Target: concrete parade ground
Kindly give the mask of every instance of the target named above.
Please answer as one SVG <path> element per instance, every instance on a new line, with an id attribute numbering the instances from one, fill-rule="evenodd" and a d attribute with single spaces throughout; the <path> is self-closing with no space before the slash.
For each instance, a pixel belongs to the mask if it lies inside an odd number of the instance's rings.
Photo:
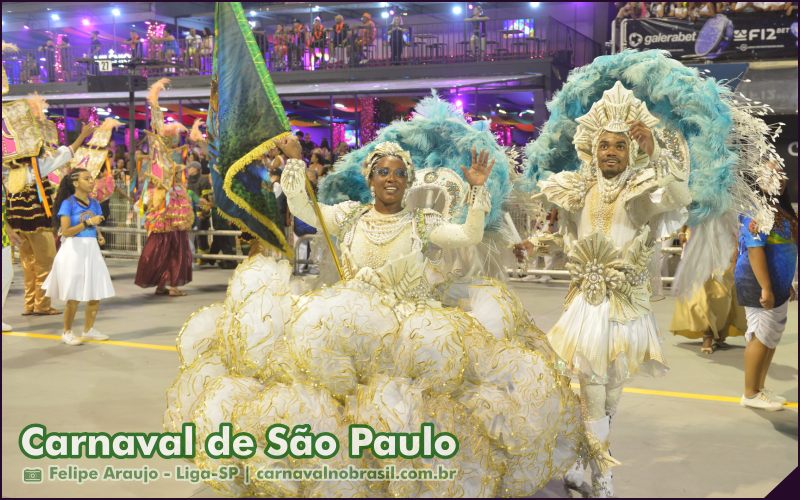
<path id="1" fill-rule="evenodd" d="M 19 436 L 24 427 L 35 422 L 57 432 L 160 432 L 166 403 L 165 394 L 180 368 L 174 340 L 186 318 L 199 307 L 223 300 L 231 271 L 215 268 L 194 269 L 194 281 L 185 287 L 186 297 L 155 296 L 152 289 L 143 290 L 133 285 L 136 261 L 107 260 L 117 296 L 101 303 L 96 328 L 112 339 L 73 347 L 61 343 L 62 316 L 22 316 L 22 269 L 16 265 L 14 281 L 2 318 L 15 329 L 2 335 L 3 497 L 218 497 L 209 486 L 173 477 L 146 483 L 139 481 L 92 481 L 81 483 L 48 479 L 50 466 L 101 469 L 107 465 L 173 471 L 190 466 L 184 460 L 148 459 L 116 460 L 86 459 L 29 459 L 19 449 Z M 789 401 L 784 411 L 768 412 L 742 408 L 738 403 L 743 389 L 743 337 L 730 338 L 728 346 L 706 356 L 699 353 L 701 341 L 672 336 L 668 329 L 675 301 L 670 296 L 653 304 L 671 371 L 662 378 L 635 377 L 626 387 L 610 436 L 613 454 L 621 463 L 613 472 L 618 497 L 764 497 L 798 465 L 798 315 L 796 302 L 790 305 L 787 329 L 777 350 L 766 385 Z M 539 327 L 546 331 L 558 319 L 566 289 L 563 283 L 511 282 Z M 23 482 L 24 469 L 33 467 L 44 469 L 43 482 Z M 564 493 L 553 482 L 537 496 L 557 496 Z M 82 332 L 84 305 L 80 305 L 74 329 Z"/>

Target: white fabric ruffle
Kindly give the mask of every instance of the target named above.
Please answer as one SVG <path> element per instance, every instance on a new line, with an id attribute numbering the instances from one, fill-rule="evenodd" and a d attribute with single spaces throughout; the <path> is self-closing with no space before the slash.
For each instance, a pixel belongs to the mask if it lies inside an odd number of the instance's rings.
<path id="1" fill-rule="evenodd" d="M 362 268 L 359 277 L 298 295 L 291 293 L 291 277 L 282 270 L 289 264 L 258 255 L 240 264 L 231 280 L 226 301 L 201 309 L 190 317 L 177 339 L 182 369 L 167 396 L 168 408 L 164 415 L 165 428 L 172 430 L 188 419 L 196 421 L 200 443 L 219 422 L 231 421 L 237 430 L 263 437 L 270 424 L 309 425 L 313 432 L 333 432 L 346 447 L 345 431 L 350 423 L 367 424 L 379 432 L 418 432 L 423 421 L 433 423 L 437 431 L 452 432 L 459 440 L 459 454 L 449 459 L 382 459 L 380 463 L 425 470 L 439 465 L 460 470 L 453 481 L 426 481 L 254 482 L 243 484 L 240 477 L 208 483 L 218 492 L 242 496 L 345 497 L 466 497 L 531 496 L 553 478 L 562 476 L 582 451 L 584 443 L 578 398 L 556 367 L 557 357 L 547 344 L 544 334 L 530 321 L 517 297 L 500 283 L 489 280 L 461 285 L 455 301 L 463 307 L 446 307 L 425 297 L 413 302 L 397 298 L 401 283 L 385 288 L 377 271 Z M 248 467 L 306 468 L 321 465 L 321 459 L 267 461 L 262 453 L 248 460 L 215 461 L 201 454 L 193 459 L 198 468 L 215 470 L 222 463 Z M 326 464 L 334 468 L 374 466 L 368 458 L 350 458 L 344 448 Z"/>
<path id="2" fill-rule="evenodd" d="M 660 375 L 666 372 L 668 368 L 664 359 L 655 318 L 652 312 L 625 323 L 610 321 L 610 302 L 606 300 L 596 306 L 588 303 L 581 295 L 577 295 L 555 325 L 548 333 L 548 340 L 568 370 L 579 376 L 588 378 L 594 383 L 615 385 L 624 381 L 640 371 L 653 375 Z"/>

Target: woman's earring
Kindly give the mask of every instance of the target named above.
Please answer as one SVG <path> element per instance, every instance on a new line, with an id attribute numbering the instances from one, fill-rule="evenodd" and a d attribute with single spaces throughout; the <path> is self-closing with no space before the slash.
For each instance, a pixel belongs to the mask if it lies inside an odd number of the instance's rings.
<path id="1" fill-rule="evenodd" d="M 370 185 L 370 189 L 371 195 L 373 200 L 375 200 L 375 191 L 374 186 Z"/>

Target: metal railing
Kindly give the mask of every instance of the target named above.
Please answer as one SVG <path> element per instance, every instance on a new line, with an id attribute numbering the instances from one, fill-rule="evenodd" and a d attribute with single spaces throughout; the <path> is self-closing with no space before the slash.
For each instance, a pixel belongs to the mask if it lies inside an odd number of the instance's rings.
<path id="1" fill-rule="evenodd" d="M 127 199 L 115 193 L 110 202 L 110 214 L 107 224 L 100 227 L 106 239 L 106 244 L 102 252 L 107 258 L 138 259 L 144 246 L 147 232 L 137 224 L 138 216 Z M 327 251 L 317 235 L 307 235 L 293 238 L 295 256 L 294 265 L 295 274 L 303 274 L 314 268 L 318 271 L 322 259 L 328 258 Z M 507 267 L 506 273 L 512 281 L 523 281 L 532 276 L 547 276 L 562 284 L 570 281 L 570 274 L 562 265 L 547 269 L 547 262 L 541 267 L 542 255 L 536 255 L 523 266 Z M 206 235 L 214 237 L 237 237 L 236 254 L 216 254 L 194 253 L 194 258 L 215 261 L 241 261 L 246 259 L 238 239 L 243 233 L 237 230 L 191 230 L 191 241 L 194 242 L 196 236 Z M 532 217 L 527 205 L 522 203 L 510 203 L 505 206 L 522 238 L 527 238 L 536 228 L 536 216 Z M 665 247 L 660 250 L 667 260 L 662 267 L 661 281 L 664 286 L 673 283 L 673 274 L 682 253 L 681 247 Z M 300 251 L 301 246 L 313 245 L 307 254 Z"/>
<path id="2" fill-rule="evenodd" d="M 555 62 L 560 62 L 567 65 L 571 68 L 585 65 L 590 63 L 597 57 L 603 54 L 603 46 L 595 41 L 570 27 L 550 17 L 549 22 L 548 36 L 550 43 L 550 47 L 549 51 Z"/>
<path id="3" fill-rule="evenodd" d="M 573 29 L 551 18 L 541 19 L 522 18 L 518 19 L 487 19 L 481 23 L 463 21 L 448 23 L 401 25 L 402 32 L 390 26 L 377 26 L 375 40 L 368 44 L 360 43 L 359 33 L 363 33 L 364 29 L 351 25 L 349 38 L 339 46 L 335 46 L 329 35 L 312 47 L 289 42 L 275 44 L 275 36 L 269 37 L 269 48 L 265 56 L 271 71 L 339 69 L 345 67 L 403 65 L 443 64 L 459 62 L 538 59 L 560 55 L 569 54 L 569 62 L 576 66 L 586 64 L 601 53 L 601 45 Z"/>
<path id="4" fill-rule="evenodd" d="M 307 41 L 296 44 L 290 40 L 276 44 L 275 36 L 257 32 L 256 39 L 270 71 L 315 71 L 370 66 L 444 64 L 458 62 L 520 60 L 540 59 L 552 57 L 571 66 L 585 65 L 601 53 L 601 45 L 564 24 L 550 18 L 541 19 L 523 18 L 519 19 L 489 19 L 480 24 L 466 21 L 432 24 L 415 24 L 402 27 L 402 32 L 391 30 L 391 26 L 376 26 L 376 37 L 370 44 L 362 43 L 364 30 L 351 25 L 350 37 L 340 46 L 334 46 L 332 32 L 327 30 L 325 38 L 316 43 L 311 41 L 311 34 L 307 33 Z M 100 72 L 99 60 L 132 57 L 163 63 L 163 67 L 140 69 L 144 76 L 176 76 L 209 75 L 212 69 L 211 45 L 202 42 L 197 46 L 182 38 L 172 42 L 154 42 L 143 39 L 135 53 L 129 45 L 103 42 L 98 46 L 82 45 L 59 46 L 52 48 L 24 49 L 3 58 L 10 84 L 84 81 L 87 75 L 127 74 L 127 69 L 115 66 L 108 72 Z"/>
<path id="5" fill-rule="evenodd" d="M 100 228 L 105 238 L 106 242 L 102 250 L 103 255 L 110 258 L 133 259 L 139 259 L 147 237 L 147 232 L 140 224 L 141 215 L 128 197 L 122 195 L 126 187 L 123 182 L 118 182 L 119 190 L 112 195 L 109 204 L 109 216 L 106 222 Z M 247 257 L 242 248 L 242 231 L 236 230 L 210 229 L 212 230 L 190 230 L 189 234 L 194 259 L 213 261 L 244 261 Z M 236 237 L 235 244 L 230 246 L 235 250 L 234 254 L 218 253 L 204 253 L 196 248 L 197 237 L 201 236 L 222 237 Z M 295 259 L 296 273 L 301 274 L 300 265 L 318 265 L 321 254 L 316 248 L 307 259 L 299 258 Z M 293 239 L 295 255 L 300 256 L 299 250 L 301 244 L 311 243 L 315 236 L 293 237 L 291 229 L 287 231 L 288 238 Z"/>
<path id="6" fill-rule="evenodd" d="M 542 277 L 548 277 L 567 284 L 570 280 L 569 272 L 564 267 L 566 259 L 563 253 L 559 250 L 553 255 L 538 253 L 532 256 L 523 264 L 519 264 L 510 268 L 507 261 L 506 272 L 510 279 L 516 281 L 527 281 L 531 276 Z M 509 201 L 504 204 L 504 210 L 509 214 L 517 232 L 523 240 L 541 232 L 547 226 L 546 213 L 540 204 L 527 201 Z M 660 248 L 663 258 L 661 265 L 661 281 L 663 285 L 672 284 L 674 274 L 682 253 L 682 249 L 679 245 Z"/>
<path id="7" fill-rule="evenodd" d="M 109 202 L 109 217 L 100 228 L 107 242 L 102 251 L 105 256 L 116 258 L 137 258 L 141 255 L 147 236 L 147 231 L 140 226 L 141 216 L 131 199 L 120 194 L 127 191 L 127 184 L 118 180 L 117 184 L 118 190 L 114 192 Z M 196 249 L 194 244 L 196 236 L 240 237 L 243 232 L 236 230 L 189 230 L 192 249 Z M 194 252 L 194 258 L 208 260 L 243 260 L 247 257 L 241 253 L 241 244 L 236 244 L 236 254 L 209 254 L 198 252 Z"/>

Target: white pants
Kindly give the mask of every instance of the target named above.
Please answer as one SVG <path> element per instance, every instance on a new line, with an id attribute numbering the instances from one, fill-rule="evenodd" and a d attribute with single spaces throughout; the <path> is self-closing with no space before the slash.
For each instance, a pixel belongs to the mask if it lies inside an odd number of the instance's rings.
<path id="1" fill-rule="evenodd" d="M 662 282 L 664 255 L 662 251 L 670 242 L 665 241 L 655 244 L 655 250 L 647 267 L 651 277 L 651 289 L 652 295 L 657 296 L 663 295 L 663 284 Z"/>
<path id="2" fill-rule="evenodd" d="M 11 246 L 2 247 L 2 304 L 3 312 L 8 293 L 11 285 L 14 272 L 13 269 L 11 253 Z"/>

